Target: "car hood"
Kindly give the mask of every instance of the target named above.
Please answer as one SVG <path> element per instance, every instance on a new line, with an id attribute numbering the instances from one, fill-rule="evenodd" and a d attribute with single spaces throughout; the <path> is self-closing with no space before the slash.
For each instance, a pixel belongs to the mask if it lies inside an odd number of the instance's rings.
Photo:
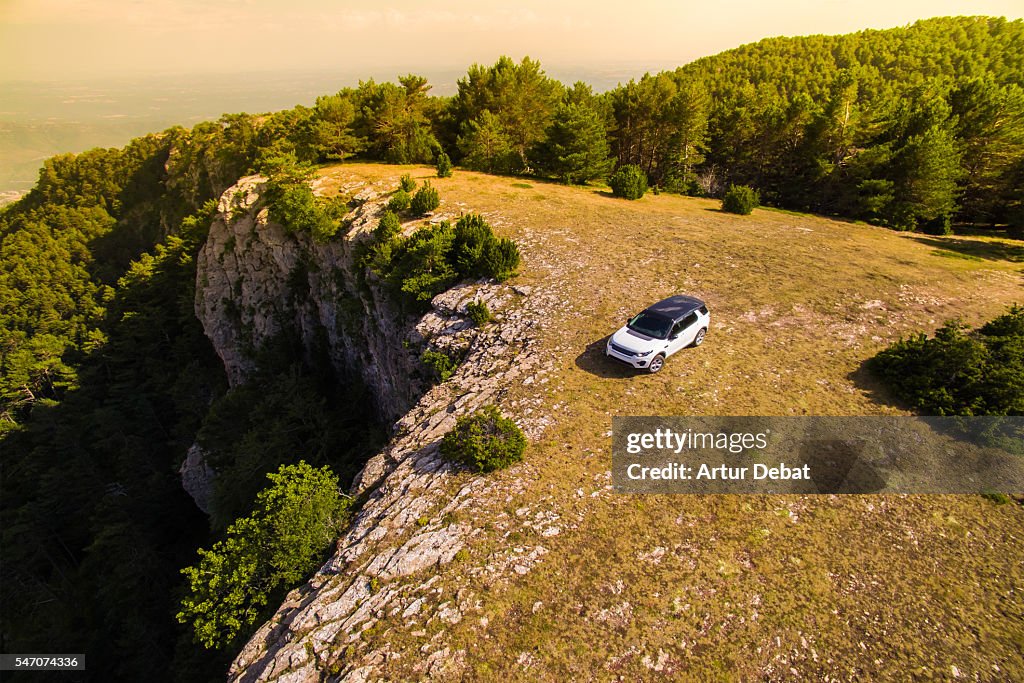
<path id="1" fill-rule="evenodd" d="M 611 342 L 621 347 L 633 352 L 643 353 L 649 351 L 659 350 L 663 349 L 666 344 L 666 340 L 654 338 L 632 330 L 624 326 L 611 336 Z"/>

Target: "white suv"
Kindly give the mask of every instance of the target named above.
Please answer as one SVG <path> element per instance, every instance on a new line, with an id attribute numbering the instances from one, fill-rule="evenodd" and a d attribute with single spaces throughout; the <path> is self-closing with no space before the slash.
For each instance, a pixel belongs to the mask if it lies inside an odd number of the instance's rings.
<path id="1" fill-rule="evenodd" d="M 687 346 L 699 346 L 704 340 L 710 321 L 710 314 L 704 302 L 693 297 L 678 295 L 663 300 L 644 310 L 611 336 L 606 344 L 606 355 L 640 369 L 655 373 L 662 369 L 666 358 Z"/>

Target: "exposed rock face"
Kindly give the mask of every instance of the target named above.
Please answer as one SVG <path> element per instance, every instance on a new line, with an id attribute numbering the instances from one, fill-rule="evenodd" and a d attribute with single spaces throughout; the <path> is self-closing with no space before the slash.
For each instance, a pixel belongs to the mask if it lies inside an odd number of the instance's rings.
<path id="1" fill-rule="evenodd" d="M 207 463 L 202 449 L 196 442 L 188 450 L 186 457 L 179 470 L 183 488 L 193 499 L 197 507 L 206 514 L 210 514 L 210 499 L 212 495 L 215 472 Z"/>
<path id="2" fill-rule="evenodd" d="M 351 493 L 369 495 L 353 526 L 339 539 L 336 553 L 306 585 L 292 592 L 270 622 L 262 627 L 238 656 L 229 672 L 231 681 L 314 681 L 327 669 L 338 670 L 343 681 L 373 680 L 374 662 L 380 653 L 366 652 L 346 665 L 340 662 L 346 647 L 383 615 L 397 610 L 416 612 L 418 603 L 412 596 L 426 591 L 437 571 L 456 556 L 474 530 L 466 523 L 449 523 L 445 520 L 460 510 L 472 510 L 479 496 L 487 496 L 491 485 L 485 477 L 455 480 L 455 471 L 438 456 L 439 441 L 460 416 L 492 401 L 500 404 L 507 387 L 543 371 L 533 335 L 531 308 L 547 299 L 526 300 L 506 286 L 481 286 L 475 294 L 501 316 L 496 324 L 472 332 L 468 355 L 453 378 L 432 389 L 398 423 L 398 436 L 363 468 Z M 466 291 L 444 293 L 424 320 L 437 316 L 446 320 L 447 303 L 466 295 Z M 535 435 L 542 425 L 523 422 L 526 433 Z"/>
<path id="3" fill-rule="evenodd" d="M 372 392 L 382 418 L 392 422 L 407 411 L 422 392 L 417 349 L 404 347 L 412 328 L 378 288 L 359 289 L 353 263 L 353 249 L 357 239 L 375 223 L 380 204 L 366 203 L 354 214 L 349 235 L 319 244 L 307 234 L 292 233 L 270 219 L 258 200 L 264 179 L 251 175 L 223 194 L 209 236 L 198 257 L 196 312 L 224 365 L 231 385 L 241 383 L 253 369 L 252 352 L 284 329 L 297 331 L 309 351 L 325 344 L 335 368 L 342 374 L 357 371 Z"/>
<path id="4" fill-rule="evenodd" d="M 253 367 L 249 351 L 288 325 L 299 333 L 309 349 L 322 342 L 339 369 L 359 372 L 374 394 L 381 417 L 398 422 L 391 444 L 368 462 L 353 484 L 353 494 L 366 498 L 351 528 L 338 540 L 336 553 L 307 584 L 292 592 L 270 621 L 263 625 L 238 656 L 228 673 L 231 681 L 318 681 L 327 669 L 350 681 L 371 680 L 382 653 L 363 652 L 358 656 L 342 656 L 349 644 L 359 645 L 360 633 L 386 613 L 417 611 L 417 598 L 434 580 L 438 568 L 452 561 L 474 530 L 466 523 L 451 522 L 452 514 L 469 507 L 492 486 L 486 478 L 458 476 L 438 455 L 439 441 L 459 416 L 488 403 L 499 403 L 512 381 L 530 381 L 544 373 L 532 323 L 558 300 L 553 293 L 481 282 L 460 285 L 435 297 L 431 311 L 417 320 L 401 319 L 382 291 L 357 289 L 352 256 L 354 245 L 375 223 L 384 201 L 368 191 L 347 235 L 319 244 L 269 221 L 257 198 L 261 179 L 252 176 L 226 192 L 198 264 L 196 311 L 234 383 L 242 382 Z M 423 394 L 417 366 L 419 353 L 426 345 L 466 354 L 453 378 Z M 497 320 L 479 330 L 465 317 L 467 302 L 485 301 Z M 536 436 L 544 422 L 520 421 L 529 436 Z M 439 671 L 448 664 L 439 660 L 428 667 Z"/>

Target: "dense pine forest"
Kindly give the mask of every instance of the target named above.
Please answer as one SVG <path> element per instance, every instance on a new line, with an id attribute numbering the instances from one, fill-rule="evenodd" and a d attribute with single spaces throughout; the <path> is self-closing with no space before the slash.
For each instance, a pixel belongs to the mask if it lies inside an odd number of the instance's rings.
<path id="1" fill-rule="evenodd" d="M 305 357 L 287 335 L 260 351 L 260 369 L 248 384 L 229 391 L 223 369 L 194 315 L 195 261 L 220 194 L 246 173 L 261 170 L 299 177 L 315 165 L 354 158 L 433 165 L 442 153 L 462 168 L 579 183 L 605 180 L 616 168 L 635 164 L 657 191 L 717 197 L 731 184 L 750 185 L 769 206 L 859 219 L 901 230 L 1024 229 L 1024 22 L 985 18 L 944 18 L 897 29 L 833 36 L 768 39 L 598 93 L 582 82 L 567 86 L 546 76 L 540 64 L 528 58 L 471 66 L 451 98 L 433 97 L 426 79 L 410 74 L 392 83 L 364 82 L 289 110 L 263 115 L 235 114 L 190 129 L 176 128 L 137 139 L 122 149 L 100 149 L 48 159 L 32 192 L 0 213 L 0 433 L 2 457 L 2 649 L 7 652 L 87 652 L 90 676 L 123 680 L 219 680 L 245 632 L 218 650 L 203 650 L 174 618 L 186 589 L 180 570 L 195 561 L 196 550 L 222 538 L 232 521 L 253 511 L 265 474 L 300 460 L 333 467 L 345 483 L 382 439 L 358 382 Z M 220 473 L 210 518 L 200 512 L 182 489 L 176 471 L 197 436 Z"/>

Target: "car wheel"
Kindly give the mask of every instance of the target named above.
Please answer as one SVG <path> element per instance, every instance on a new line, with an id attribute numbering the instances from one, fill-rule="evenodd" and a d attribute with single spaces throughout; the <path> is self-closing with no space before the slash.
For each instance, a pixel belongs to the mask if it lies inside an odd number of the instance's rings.
<path id="1" fill-rule="evenodd" d="M 650 373 L 656 373 L 662 369 L 665 359 L 665 355 L 659 354 L 652 359 L 648 368 Z"/>
<path id="2" fill-rule="evenodd" d="M 701 328 L 698 332 L 691 344 L 692 347 L 696 347 L 702 344 L 706 335 L 706 328 Z"/>

